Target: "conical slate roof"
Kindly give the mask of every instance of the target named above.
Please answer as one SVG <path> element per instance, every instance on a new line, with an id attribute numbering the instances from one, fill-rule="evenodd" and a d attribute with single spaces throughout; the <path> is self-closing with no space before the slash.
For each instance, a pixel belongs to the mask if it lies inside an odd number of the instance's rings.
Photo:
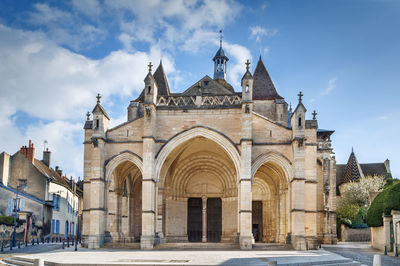
<path id="1" fill-rule="evenodd" d="M 256 100 L 263 100 L 280 99 L 284 99 L 277 92 L 275 87 L 263 62 L 261 58 L 262 57 L 260 57 L 253 75 L 254 80 L 253 87 L 253 99 Z"/>
<path id="2" fill-rule="evenodd" d="M 170 95 L 170 91 L 168 83 L 163 67 L 162 63 L 160 60 L 160 64 L 156 70 L 153 75 L 153 77 L 157 85 L 158 93 L 158 95 Z M 144 100 L 144 88 L 141 93 L 137 99 L 136 98 L 135 102 L 143 102 Z"/>
<path id="3" fill-rule="evenodd" d="M 356 181 L 360 179 L 362 175 L 363 174 L 359 171 L 361 170 L 353 150 L 352 151 L 349 158 L 347 163 L 346 168 L 343 175 L 343 183 L 349 182 L 352 181 Z"/>
<path id="4" fill-rule="evenodd" d="M 156 70 L 153 76 L 157 84 L 158 90 L 158 95 L 169 95 L 170 93 L 168 82 L 163 68 L 162 62 L 160 60 L 160 64 Z"/>

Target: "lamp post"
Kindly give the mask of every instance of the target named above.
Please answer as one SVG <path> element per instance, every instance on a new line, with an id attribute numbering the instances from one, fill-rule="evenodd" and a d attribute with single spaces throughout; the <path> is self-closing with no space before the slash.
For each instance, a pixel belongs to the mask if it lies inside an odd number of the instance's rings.
<path id="1" fill-rule="evenodd" d="M 19 189 L 25 189 L 26 187 L 26 180 L 21 180 L 22 182 L 22 184 L 17 185 L 15 202 L 14 207 L 14 211 L 13 209 L 14 215 L 14 229 L 12 239 L 12 246 L 15 247 L 16 247 L 16 234 L 17 220 L 18 214 L 20 210 L 18 204 L 18 197 Z"/>

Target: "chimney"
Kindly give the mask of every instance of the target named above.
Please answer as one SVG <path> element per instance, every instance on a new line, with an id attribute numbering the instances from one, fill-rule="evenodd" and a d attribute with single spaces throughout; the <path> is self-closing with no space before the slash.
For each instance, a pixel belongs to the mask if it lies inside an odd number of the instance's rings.
<path id="1" fill-rule="evenodd" d="M 390 160 L 388 159 L 387 158 L 384 162 L 384 163 L 387 173 L 391 173 L 390 166 Z"/>
<path id="2" fill-rule="evenodd" d="M 51 159 L 51 153 L 48 149 L 47 147 L 45 151 L 43 151 L 43 157 L 42 162 L 49 167 L 50 167 Z"/>
<path id="3" fill-rule="evenodd" d="M 55 169 L 55 170 L 62 178 L 62 170 L 58 167 L 60 166 L 56 166 Z"/>
<path id="4" fill-rule="evenodd" d="M 20 152 L 26 156 L 31 163 L 35 162 L 34 161 L 34 149 L 35 151 L 34 145 L 30 139 L 29 142 L 29 146 L 27 147 L 28 146 L 23 146 L 21 147 Z"/>

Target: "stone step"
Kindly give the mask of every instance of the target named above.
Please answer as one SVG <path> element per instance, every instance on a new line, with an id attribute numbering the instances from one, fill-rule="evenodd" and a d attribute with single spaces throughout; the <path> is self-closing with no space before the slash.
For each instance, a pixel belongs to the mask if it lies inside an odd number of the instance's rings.
<path id="1" fill-rule="evenodd" d="M 252 245 L 252 249 L 255 250 L 269 250 L 273 251 L 284 250 L 292 250 L 292 246 L 289 244 L 271 243 L 256 243 Z"/>
<path id="2" fill-rule="evenodd" d="M 24 258 L 18 257 L 14 257 L 10 258 L 4 259 L 1 261 L 7 265 L 11 265 L 26 266 L 30 266 L 34 265 L 34 261 L 31 259 Z"/>
<path id="3" fill-rule="evenodd" d="M 154 249 L 161 250 L 165 250 L 169 249 L 173 250 L 192 249 L 207 249 L 218 250 L 235 249 L 239 249 L 239 245 L 234 243 L 218 243 L 209 242 L 205 243 L 164 243 L 154 246 Z"/>
<path id="4" fill-rule="evenodd" d="M 105 243 L 103 247 L 105 248 L 118 249 L 140 249 L 140 243 Z"/>

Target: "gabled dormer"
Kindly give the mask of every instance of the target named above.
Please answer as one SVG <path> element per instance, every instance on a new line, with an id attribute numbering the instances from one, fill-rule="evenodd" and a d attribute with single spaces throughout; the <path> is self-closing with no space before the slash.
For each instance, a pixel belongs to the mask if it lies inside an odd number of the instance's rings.
<path id="1" fill-rule="evenodd" d="M 96 98 L 97 98 L 97 103 L 94 108 L 92 112 L 93 120 L 92 126 L 93 132 L 93 136 L 98 137 L 105 137 L 105 132 L 108 130 L 110 118 L 109 117 L 105 110 L 100 103 L 101 96 L 99 93 Z"/>
<path id="2" fill-rule="evenodd" d="M 305 107 L 302 102 L 302 97 L 303 95 L 301 91 L 300 91 L 298 95 L 299 97 L 299 102 L 297 106 L 293 112 L 291 118 L 291 123 L 292 129 L 294 133 L 294 137 L 304 137 L 305 135 L 305 118 L 307 110 Z"/>
<path id="3" fill-rule="evenodd" d="M 144 80 L 145 85 L 144 90 L 144 103 L 147 104 L 156 104 L 157 100 L 158 93 L 158 89 L 157 84 L 152 74 L 152 66 L 151 61 L 148 66 L 149 66 L 149 71 L 147 75 Z"/>
<path id="4" fill-rule="evenodd" d="M 241 81 L 242 93 L 242 101 L 245 102 L 252 102 L 253 98 L 253 82 L 254 80 L 252 75 L 249 70 L 249 66 L 250 64 L 249 60 L 247 60 L 246 65 L 246 71 Z"/>

